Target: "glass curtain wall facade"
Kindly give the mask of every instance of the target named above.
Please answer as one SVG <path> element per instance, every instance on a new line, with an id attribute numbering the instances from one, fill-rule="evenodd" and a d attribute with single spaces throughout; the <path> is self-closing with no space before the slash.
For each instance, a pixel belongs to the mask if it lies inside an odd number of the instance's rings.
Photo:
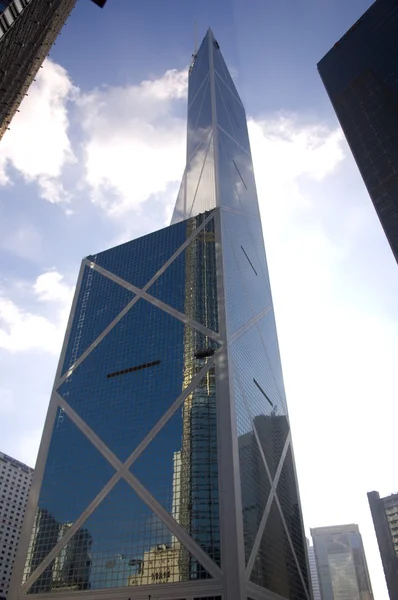
<path id="1" fill-rule="evenodd" d="M 373 595 L 362 539 L 357 525 L 348 525 L 327 527 L 311 529 L 321 596 L 322 600 L 373 600 Z"/>
<path id="2" fill-rule="evenodd" d="M 44 60 L 48 54 L 77 0 L 0 0 L 0 78 L 1 82 L 0 95 L 0 140 L 8 128 L 13 118 Z M 106 0 L 91 0 L 102 8 Z"/>
<path id="3" fill-rule="evenodd" d="M 398 263 L 398 171 L 396 167 L 398 159 L 398 73 L 396 67 L 398 60 L 398 46 L 396 42 L 398 34 L 398 5 L 396 0 L 377 0 L 334 46 L 318 64 L 319 72 L 334 108 L 395 257 Z"/>
<path id="4" fill-rule="evenodd" d="M 373 521 L 388 589 L 390 600 L 398 600 L 398 494 L 392 494 L 382 499 L 377 491 L 368 492 L 368 499 Z"/>
<path id="5" fill-rule="evenodd" d="M 210 29 L 192 63 L 189 74 L 187 163 L 170 227 L 84 259 L 47 418 L 13 588 L 14 600 L 30 594 L 49 599 L 62 590 L 95 598 L 99 589 L 113 598 L 120 589 L 121 598 L 174 598 L 180 600 L 237 600 L 267 597 L 267 589 L 287 599 L 311 600 L 306 551 L 272 302 L 247 129 L 245 110 Z"/>

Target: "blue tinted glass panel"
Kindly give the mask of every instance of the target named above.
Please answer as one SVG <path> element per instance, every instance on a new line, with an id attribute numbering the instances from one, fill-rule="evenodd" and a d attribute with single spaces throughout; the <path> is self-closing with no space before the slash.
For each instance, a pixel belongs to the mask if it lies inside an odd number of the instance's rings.
<path id="1" fill-rule="evenodd" d="M 247 212 L 257 216 L 259 215 L 258 203 L 253 171 L 251 155 L 243 150 L 226 134 L 219 129 L 218 133 L 219 147 L 219 175 L 220 197 L 220 205 Z"/>
<path id="2" fill-rule="evenodd" d="M 188 111 L 188 130 L 187 153 L 188 160 L 190 160 L 195 150 L 208 139 L 209 132 L 212 125 L 211 99 L 210 92 L 209 77 L 207 77 L 203 85 L 198 92 L 193 102 Z"/>
<path id="3" fill-rule="evenodd" d="M 194 216 L 213 209 L 216 205 L 214 165 L 214 154 L 212 133 L 210 133 L 208 140 L 197 149 L 186 167 L 186 214 L 189 216 Z"/>
<path id="4" fill-rule="evenodd" d="M 30 589 L 30 593 L 37 593 L 103 589 L 129 586 L 134 587 L 159 583 L 173 583 L 190 580 L 190 576 L 188 567 L 191 556 L 172 535 L 170 531 L 136 494 L 126 481 L 120 480 L 85 522 L 83 526 L 71 539 L 42 577 L 38 584 Z"/>
<path id="5" fill-rule="evenodd" d="M 183 377 L 184 333 L 185 326 L 178 320 L 142 299 L 141 298 L 76 369 L 71 376 L 61 386 L 60 393 L 72 407 L 119 458 L 124 461 L 181 392 Z"/>
<path id="6" fill-rule="evenodd" d="M 216 278 L 216 266 L 214 228 L 214 222 L 212 218 L 186 248 L 148 290 L 148 293 L 159 299 L 203 325 L 214 331 L 218 331 L 217 285 Z M 186 230 L 186 238 L 190 237 L 208 215 L 204 214 L 185 222 Z"/>
<path id="7" fill-rule="evenodd" d="M 137 478 L 216 563 L 220 563 L 220 544 L 219 521 L 217 446 L 215 382 L 214 368 L 212 368 L 197 387 L 186 399 L 178 410 L 156 436 L 140 457 L 133 463 L 131 470 Z M 191 578 L 201 578 L 202 567 L 193 558 L 190 564 Z M 195 370 L 200 371 L 207 359 L 196 358 Z M 153 473 L 158 473 L 157 477 L 153 478 Z M 186 358 L 191 361 L 191 357 Z"/>
<path id="8" fill-rule="evenodd" d="M 184 170 L 183 177 L 181 183 L 176 202 L 174 209 L 172 218 L 171 223 L 172 225 L 178 223 L 186 218 L 186 210 L 187 212 L 186 203 L 186 175 Z"/>
<path id="9" fill-rule="evenodd" d="M 283 524 L 277 504 L 274 499 L 271 507 L 254 565 L 250 578 L 252 582 L 271 591 L 285 598 L 297 600 L 305 600 L 307 595 L 303 585 L 286 535 L 286 531 Z"/>
<path id="10" fill-rule="evenodd" d="M 66 372 L 89 347 L 113 320 L 126 306 L 134 298 L 134 294 L 95 271 L 89 267 L 85 267 L 68 344 L 63 365 L 62 373 Z"/>
<path id="11" fill-rule="evenodd" d="M 221 53 L 219 49 L 215 46 L 213 53 L 214 68 L 218 76 L 222 79 L 224 83 L 228 88 L 230 92 L 241 105 L 243 109 L 238 92 Z"/>
<path id="12" fill-rule="evenodd" d="M 200 154 L 195 154 L 195 162 L 191 161 L 187 174 L 189 187 L 189 178 L 191 175 L 191 170 L 193 166 L 200 172 L 198 183 L 191 201 L 187 201 L 187 205 L 189 212 L 189 216 L 194 216 L 213 209 L 216 207 L 215 173 L 214 168 L 214 149 L 213 136 L 211 136 L 206 151 Z M 196 180 L 194 176 L 193 181 Z"/>
<path id="13" fill-rule="evenodd" d="M 227 308 L 227 325 L 229 333 L 232 333 L 260 312 L 272 307 L 272 299 L 264 250 L 261 238 L 261 224 L 255 221 L 226 211 L 221 211 L 222 222 L 223 248 L 225 271 L 226 302 Z"/>
<path id="14" fill-rule="evenodd" d="M 248 562 L 270 491 L 271 485 L 259 447 L 256 434 L 244 394 L 235 370 L 234 379 L 234 390 L 236 410 L 240 471 L 244 534 L 245 556 L 246 563 Z"/>
<path id="15" fill-rule="evenodd" d="M 193 67 L 190 71 L 189 77 L 188 98 L 188 106 L 190 106 L 202 84 L 209 72 L 210 65 L 209 62 L 209 45 L 207 35 L 201 45 L 197 54 Z"/>
<path id="16" fill-rule="evenodd" d="M 34 530 L 31 541 L 28 554 L 25 573 L 25 579 L 31 574 L 68 530 L 70 526 L 108 482 L 115 473 L 114 469 L 92 444 L 88 438 L 79 430 L 62 409 L 58 409 L 52 436 L 36 513 Z M 47 577 L 46 572 L 37 582 L 36 587 L 40 588 L 42 580 Z"/>
<path id="17" fill-rule="evenodd" d="M 266 345 L 261 338 L 258 327 L 254 325 L 243 334 L 231 346 L 231 353 L 235 368 L 238 372 L 242 395 L 244 396 L 247 408 L 253 420 L 265 457 L 266 462 L 271 473 L 274 477 L 278 466 L 289 429 L 288 422 L 284 407 L 280 400 L 272 370 L 270 366 Z"/>
<path id="18" fill-rule="evenodd" d="M 241 104 L 225 85 L 223 81 L 216 74 L 215 81 L 217 117 L 218 125 L 224 129 L 246 152 L 250 153 L 250 146 L 245 111 Z"/>
<path id="19" fill-rule="evenodd" d="M 277 488 L 277 495 L 282 513 L 284 517 L 286 525 L 297 561 L 305 583 L 305 587 L 309 588 L 309 583 L 306 564 L 305 539 L 297 488 L 297 483 L 291 447 L 289 448 L 285 458 Z"/>
<path id="20" fill-rule="evenodd" d="M 185 225 L 178 223 L 170 227 L 160 230 L 156 232 L 97 254 L 97 255 L 86 257 L 90 260 L 130 283 L 140 288 L 144 287 L 153 276 L 174 253 L 185 240 Z"/>

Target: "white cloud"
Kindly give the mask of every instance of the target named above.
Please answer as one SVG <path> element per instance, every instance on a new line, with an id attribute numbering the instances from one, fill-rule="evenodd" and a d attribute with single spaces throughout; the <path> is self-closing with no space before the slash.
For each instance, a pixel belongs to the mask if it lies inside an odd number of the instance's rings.
<path id="1" fill-rule="evenodd" d="M 92 191 L 92 200 L 103 208 L 113 216 L 120 217 L 127 211 L 137 208 L 152 195 L 165 194 L 171 183 L 176 182 L 181 178 L 184 158 L 186 122 L 173 113 L 178 100 L 185 97 L 187 88 L 187 73 L 171 69 L 158 79 L 145 81 L 140 84 L 127 87 L 109 88 L 100 89 L 84 96 L 79 101 L 82 112 L 82 125 L 86 136 L 84 141 L 86 180 Z M 172 202 L 174 198 L 167 201 Z"/>
<path id="2" fill-rule="evenodd" d="M 21 307 L 4 293 L 0 295 L 0 348 L 13 353 L 19 352 L 36 351 L 58 354 L 60 351 L 68 314 L 72 299 L 73 289 L 64 282 L 62 276 L 54 270 L 40 275 L 33 284 L 27 288 L 30 300 L 35 300 L 38 304 L 37 312 L 33 312 Z M 50 308 L 43 309 L 39 307 L 42 302 L 51 303 Z"/>
<path id="3" fill-rule="evenodd" d="M 67 101 L 76 95 L 77 91 L 64 68 L 46 58 L 43 68 L 39 70 L 36 82 L 32 84 L 27 97 L 23 101 L 20 107 L 20 112 L 15 115 L 10 127 L 10 131 L 6 132 L 0 146 L 0 184 L 12 183 L 7 169 L 10 164 L 17 169 L 28 182 L 36 181 L 40 188 L 42 197 L 51 202 L 58 202 L 67 198 L 60 178 L 64 165 L 74 162 L 75 159 L 68 136 L 68 128 L 69 124 L 67 108 Z"/>

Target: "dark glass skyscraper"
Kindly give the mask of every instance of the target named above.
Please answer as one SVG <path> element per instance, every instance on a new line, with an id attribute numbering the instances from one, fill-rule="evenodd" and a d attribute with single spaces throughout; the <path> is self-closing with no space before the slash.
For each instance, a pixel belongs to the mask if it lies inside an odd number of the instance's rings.
<path id="1" fill-rule="evenodd" d="M 389 594 L 391 600 L 398 600 L 398 494 L 392 494 L 384 498 L 380 498 L 380 494 L 376 491 L 368 492 L 368 498 L 374 525 Z"/>
<path id="2" fill-rule="evenodd" d="M 48 54 L 77 0 L 0 0 L 0 139 L 4 134 L 44 60 Z M 91 0 L 98 5 L 103 6 L 105 2 L 98 0 Z"/>
<path id="3" fill-rule="evenodd" d="M 212 32 L 208 31 L 189 71 L 187 162 L 170 227 L 89 257 L 83 261 L 42 440 L 15 578 L 12 600 L 29 593 L 51 598 L 60 589 L 78 590 L 78 582 L 85 582 L 84 597 L 96 599 L 100 589 L 106 598 L 162 598 L 209 600 L 265 599 L 268 590 L 286 599 L 311 600 L 306 551 L 273 309 L 247 129 L 245 111 Z M 88 554 L 87 565 L 71 560 L 72 568 L 60 569 L 59 555 L 72 544 L 66 555 L 76 556 L 82 529 L 84 545 L 79 556 Z M 45 518 L 49 527 L 33 528 Z"/>
<path id="4" fill-rule="evenodd" d="M 398 61 L 398 3 L 394 0 L 377 0 L 334 46 L 318 64 L 320 74 L 371 198 L 395 257 L 398 262 L 398 79 L 397 65 Z"/>

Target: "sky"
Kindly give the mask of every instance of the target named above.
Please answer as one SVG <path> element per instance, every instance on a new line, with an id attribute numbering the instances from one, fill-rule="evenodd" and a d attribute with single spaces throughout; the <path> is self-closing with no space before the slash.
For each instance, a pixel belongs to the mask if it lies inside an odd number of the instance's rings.
<path id="1" fill-rule="evenodd" d="M 187 70 L 197 33 L 199 43 L 210 24 L 246 107 L 272 288 L 303 510 L 307 536 L 311 527 L 358 522 L 364 541 L 375 600 L 388 599 L 366 493 L 375 489 L 383 495 L 398 491 L 397 479 L 390 466 L 396 449 L 398 326 L 398 275 L 395 261 L 318 74 L 316 63 L 372 3 L 368 0 L 280 0 L 276 3 L 262 0 L 201 0 L 152 0 L 142 3 L 125 0 L 110 0 L 102 11 L 87 0 L 79 1 L 0 145 L 0 450 L 34 467 L 51 389 L 81 258 L 168 225 L 183 170 L 185 155 Z"/>

